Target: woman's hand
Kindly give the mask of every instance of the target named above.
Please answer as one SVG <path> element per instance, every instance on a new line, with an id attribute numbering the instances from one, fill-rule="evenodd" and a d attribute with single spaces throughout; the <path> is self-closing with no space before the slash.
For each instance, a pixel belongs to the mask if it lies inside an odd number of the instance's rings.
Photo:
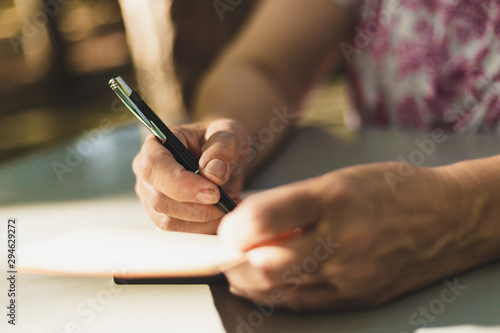
<path id="1" fill-rule="evenodd" d="M 320 177 L 274 189 L 249 197 L 223 219 L 218 231 L 224 242 L 232 247 L 247 251 L 247 262 L 226 272 L 233 293 L 260 302 L 275 306 L 301 310 L 360 307 L 377 305 L 403 294 L 476 265 L 479 258 L 471 259 L 469 233 L 463 222 L 472 219 L 471 201 L 464 200 L 461 189 L 446 167 L 432 169 L 415 167 L 415 172 L 392 190 L 385 178 L 385 172 L 397 173 L 401 163 L 382 163 L 346 168 Z M 277 236 L 293 230 L 296 236 L 286 240 L 272 241 Z"/>
<path id="2" fill-rule="evenodd" d="M 133 170 L 137 178 L 136 185 L 136 191 L 150 217 L 159 228 L 165 230 L 204 233 L 215 233 L 221 218 L 222 214 L 214 204 L 219 201 L 219 191 L 217 186 L 222 186 L 228 195 L 235 201 L 240 201 L 238 194 L 243 184 L 244 170 L 246 164 L 244 151 L 249 149 L 247 134 L 243 127 L 234 121 L 226 119 L 222 119 L 205 123 L 197 123 L 179 127 L 174 127 L 170 129 L 199 161 L 200 175 L 185 170 L 183 166 L 176 162 L 172 154 L 157 141 L 155 137 L 149 136 L 145 141 L 141 150 L 133 162 Z"/>

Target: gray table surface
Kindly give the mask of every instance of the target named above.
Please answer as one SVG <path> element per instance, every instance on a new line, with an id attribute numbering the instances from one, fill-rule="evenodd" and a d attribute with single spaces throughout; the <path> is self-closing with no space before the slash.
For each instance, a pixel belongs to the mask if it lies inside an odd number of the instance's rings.
<path id="1" fill-rule="evenodd" d="M 448 279 L 452 281 L 457 278 L 459 284 L 467 286 L 451 303 L 440 301 L 444 289 L 449 287 L 444 281 L 375 309 L 299 315 L 275 310 L 271 314 L 260 309 L 250 302 L 232 296 L 224 285 L 211 286 L 213 300 L 224 327 L 229 332 L 239 331 L 266 332 L 411 332 L 425 324 L 429 326 L 446 326 L 463 324 L 500 325 L 500 263 L 494 263 Z M 101 198 L 118 195 L 133 195 L 134 178 L 130 165 L 133 157 L 140 148 L 141 136 L 136 126 L 129 126 L 104 135 L 101 141 L 93 143 L 84 137 L 50 149 L 11 162 L 0 167 L 0 205 L 4 208 L 21 204 L 44 203 Z M 341 136 L 316 128 L 302 128 L 294 133 L 283 147 L 248 184 L 247 190 L 260 190 L 322 174 L 328 171 L 351 165 L 406 158 L 419 149 L 414 140 L 430 139 L 429 133 L 404 133 L 373 130 Z M 424 159 L 424 166 L 434 166 L 448 164 L 458 161 L 495 155 L 500 153 L 500 137 L 455 135 L 449 136 L 445 142 L 436 144 L 435 151 Z M 70 170 L 58 177 L 54 167 L 58 163 L 66 165 Z M 76 151 L 85 152 L 73 161 L 69 156 Z M 426 317 L 421 314 L 422 308 L 432 312 Z"/>

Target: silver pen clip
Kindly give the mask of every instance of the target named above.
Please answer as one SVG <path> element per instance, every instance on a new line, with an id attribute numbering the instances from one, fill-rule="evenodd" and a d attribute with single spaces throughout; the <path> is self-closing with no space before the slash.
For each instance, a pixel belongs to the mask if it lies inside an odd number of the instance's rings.
<path id="1" fill-rule="evenodd" d="M 120 99 L 127 107 L 150 131 L 156 137 L 163 143 L 167 142 L 167 137 L 161 131 L 154 123 L 154 122 L 147 118 L 133 101 L 130 97 L 133 91 L 124 81 L 119 75 L 117 78 L 113 78 L 109 81 L 109 85 L 111 88 L 117 95 Z"/>

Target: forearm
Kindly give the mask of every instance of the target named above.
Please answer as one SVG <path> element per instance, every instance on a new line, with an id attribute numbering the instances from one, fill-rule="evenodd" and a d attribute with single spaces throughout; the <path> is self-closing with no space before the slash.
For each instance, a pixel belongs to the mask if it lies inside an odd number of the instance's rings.
<path id="1" fill-rule="evenodd" d="M 264 159 L 283 139 L 296 118 L 300 100 L 319 74 L 339 57 L 337 46 L 352 22 L 350 17 L 344 11 L 324 0 L 264 0 L 258 7 L 246 27 L 230 46 L 226 49 L 200 85 L 195 103 L 195 119 L 231 118 L 242 124 L 253 139 L 253 163 Z"/>
<path id="2" fill-rule="evenodd" d="M 459 229 L 462 233 L 461 240 L 462 259 L 465 264 L 470 263 L 476 265 L 500 259 L 500 155 L 492 157 L 461 162 L 445 167 L 455 180 L 458 185 L 461 201 L 456 203 L 456 209 L 462 211 Z"/>
<path id="3" fill-rule="evenodd" d="M 288 132 L 293 128 L 293 124 L 298 118 L 297 98 L 287 98 L 269 76 L 249 64 L 242 62 L 233 62 L 214 69 L 204 80 L 195 104 L 195 119 L 203 121 L 219 118 L 229 118 L 235 120 L 244 126 L 251 139 L 249 144 L 239 148 L 243 150 L 252 150 L 248 160 L 254 166 L 264 159 L 281 143 Z"/>

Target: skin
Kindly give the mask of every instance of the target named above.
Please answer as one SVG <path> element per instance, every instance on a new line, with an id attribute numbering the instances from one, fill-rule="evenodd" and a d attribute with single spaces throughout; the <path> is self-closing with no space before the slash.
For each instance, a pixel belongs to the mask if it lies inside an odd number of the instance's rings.
<path id="1" fill-rule="evenodd" d="M 300 311 L 339 308 L 374 306 L 443 278 L 499 258 L 500 250 L 500 185 L 499 157 L 463 162 L 437 168 L 415 167 L 415 172 L 392 192 L 383 176 L 385 172 L 398 173 L 399 163 L 381 163 L 351 167 L 331 172 L 322 176 L 256 194 L 241 202 L 233 212 L 223 217 L 214 205 L 219 199 L 216 185 L 221 185 L 237 202 L 245 176 L 278 146 L 292 126 L 276 132 L 273 141 L 256 149 L 253 139 L 262 128 L 268 128 L 274 115 L 270 110 L 286 106 L 289 114 L 296 115 L 302 97 L 317 76 L 339 57 L 337 45 L 345 38 L 344 31 L 352 31 L 353 21 L 345 12 L 324 0 L 264 0 L 247 26 L 205 77 L 199 89 L 195 110 L 196 122 L 172 130 L 199 160 L 201 176 L 186 172 L 154 138 L 148 138 L 132 164 L 137 178 L 136 190 L 148 214 L 158 227 L 167 230 L 218 234 L 227 245 L 247 252 L 247 262 L 225 272 L 230 282 L 232 292 L 246 298 Z M 298 229 L 294 238 L 274 241 L 281 233 Z M 333 244 L 329 252 L 324 248 L 317 249 L 322 243 Z"/>

